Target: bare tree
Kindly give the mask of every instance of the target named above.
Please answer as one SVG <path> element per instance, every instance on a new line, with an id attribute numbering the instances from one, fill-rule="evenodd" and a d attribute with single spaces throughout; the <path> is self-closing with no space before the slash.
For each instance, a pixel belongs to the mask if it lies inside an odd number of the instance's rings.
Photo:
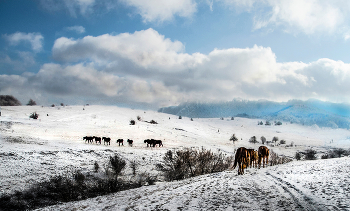
<path id="1" fill-rule="evenodd" d="M 30 106 L 37 105 L 35 101 L 31 99 L 30 99 L 28 103 L 26 104 Z"/>
<path id="2" fill-rule="evenodd" d="M 275 142 L 275 145 L 276 143 L 279 139 L 279 138 L 275 136 L 276 137 L 273 137 L 272 141 Z"/>
<path id="3" fill-rule="evenodd" d="M 238 141 L 238 138 L 234 135 L 236 134 L 233 134 L 230 139 L 231 142 L 232 140 L 234 144 L 235 141 Z"/>

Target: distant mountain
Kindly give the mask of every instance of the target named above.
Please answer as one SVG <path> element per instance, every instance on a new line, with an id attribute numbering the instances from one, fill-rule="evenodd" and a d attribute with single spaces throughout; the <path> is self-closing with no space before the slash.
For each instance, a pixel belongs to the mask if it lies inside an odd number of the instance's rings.
<path id="1" fill-rule="evenodd" d="M 173 114 L 174 115 L 185 116 L 193 118 L 209 118 L 232 117 L 241 117 L 265 119 L 271 121 L 278 120 L 307 125 L 317 125 L 320 127 L 345 128 L 350 129 L 350 104 L 340 104 L 321 101 L 312 99 L 307 101 L 295 100 L 291 100 L 287 102 L 275 102 L 262 100 L 256 101 L 251 101 L 238 99 L 232 100 L 234 101 L 219 103 L 186 103 L 175 106 L 160 108 L 158 112 Z"/>

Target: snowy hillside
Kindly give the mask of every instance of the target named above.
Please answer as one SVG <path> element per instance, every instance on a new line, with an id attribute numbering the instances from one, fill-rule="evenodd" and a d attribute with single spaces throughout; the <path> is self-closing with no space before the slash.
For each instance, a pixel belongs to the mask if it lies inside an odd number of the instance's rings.
<path id="1" fill-rule="evenodd" d="M 346 104 L 339 104 L 326 102 L 315 100 L 302 101 L 298 100 L 293 100 L 283 103 L 274 102 L 262 100 L 258 101 L 234 100 L 230 102 L 205 104 L 207 103 L 187 103 L 177 106 L 162 108 L 158 110 L 161 112 L 189 117 L 204 118 L 213 118 L 242 116 L 250 118 L 259 118 L 267 120 L 279 120 L 301 124 L 310 126 L 315 124 L 320 127 L 343 128 L 350 129 L 350 106 Z"/>
<path id="2" fill-rule="evenodd" d="M 350 209 L 349 203 L 342 200 L 349 197 L 350 192 L 348 188 L 349 158 L 311 161 L 295 161 L 286 165 L 270 167 L 258 170 L 250 168 L 244 176 L 237 176 L 237 169 L 220 173 L 169 183 L 163 182 L 154 164 L 159 163 L 167 150 L 188 147 L 205 148 L 233 155 L 236 148 L 243 146 L 256 149 L 261 145 L 248 143 L 249 138 L 265 136 L 270 142 L 274 136 L 286 140 L 287 144 L 269 148 L 278 154 L 293 157 L 297 151 L 303 151 L 311 147 L 318 151 L 318 158 L 330 148 L 341 147 L 346 149 L 350 148 L 350 131 L 343 129 L 322 128 L 315 126 L 304 126 L 285 122 L 280 126 L 259 126 L 256 119 L 238 118 L 232 119 L 208 118 L 194 118 L 193 121 L 185 117 L 181 119 L 173 115 L 151 111 L 135 110 L 110 106 L 69 106 L 61 107 L 19 106 L 17 107 L 2 107 L 0 119 L 0 186 L 1 194 L 26 189 L 32 184 L 46 180 L 55 175 L 66 175 L 75 170 L 91 172 L 97 160 L 101 167 L 99 174 L 103 174 L 105 165 L 112 154 L 119 153 L 128 163 L 122 178 L 131 178 L 132 174 L 129 164 L 133 160 L 139 165 L 138 172 L 157 176 L 158 182 L 154 185 L 78 202 L 65 204 L 48 210 L 103 210 L 123 210 L 128 208 L 132 210 L 177 209 L 191 210 L 204 209 L 258 208 L 270 210 L 285 207 L 289 208 L 332 209 L 339 208 Z M 83 141 L 83 136 L 106 136 L 112 139 L 111 145 L 88 144 Z M 147 147 L 143 140 L 152 138 L 163 140 L 164 147 Z M 123 145 L 119 147 L 115 141 L 120 138 L 134 140 L 134 146 Z M 228 140 L 234 132 L 239 140 L 234 144 Z M 29 115 L 34 112 L 39 113 L 39 120 L 30 119 Z M 130 120 L 135 120 L 137 125 L 130 125 Z M 149 124 L 152 119 L 159 124 Z M 142 121 L 137 120 L 138 115 Z M 292 143 L 293 147 L 288 146 Z"/>
<path id="3" fill-rule="evenodd" d="M 350 193 L 349 186 L 350 158 L 337 159 L 317 161 L 294 162 L 280 166 L 257 170 L 249 170 L 249 173 L 242 176 L 237 176 L 236 171 L 231 171 L 202 176 L 177 182 L 161 183 L 154 186 L 149 186 L 91 199 L 77 202 L 73 202 L 61 205 L 49 207 L 41 210 L 104 210 L 108 211 L 117 210 L 306 210 L 310 211 L 329 210 L 350 210 L 350 204 L 349 199 Z"/>

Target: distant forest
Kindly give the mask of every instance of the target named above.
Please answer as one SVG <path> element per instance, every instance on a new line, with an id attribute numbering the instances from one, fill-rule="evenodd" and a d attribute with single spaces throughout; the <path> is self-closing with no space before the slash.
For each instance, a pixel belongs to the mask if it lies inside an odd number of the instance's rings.
<path id="1" fill-rule="evenodd" d="M 20 101 L 11 95 L 0 95 L 0 106 L 18 106 L 22 105 Z"/>

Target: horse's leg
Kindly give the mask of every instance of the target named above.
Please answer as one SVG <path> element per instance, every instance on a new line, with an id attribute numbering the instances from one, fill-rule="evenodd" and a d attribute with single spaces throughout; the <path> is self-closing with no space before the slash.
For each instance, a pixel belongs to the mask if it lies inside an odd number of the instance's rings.
<path id="1" fill-rule="evenodd" d="M 269 156 L 267 154 L 266 159 L 266 164 L 268 167 L 268 160 Z"/>

